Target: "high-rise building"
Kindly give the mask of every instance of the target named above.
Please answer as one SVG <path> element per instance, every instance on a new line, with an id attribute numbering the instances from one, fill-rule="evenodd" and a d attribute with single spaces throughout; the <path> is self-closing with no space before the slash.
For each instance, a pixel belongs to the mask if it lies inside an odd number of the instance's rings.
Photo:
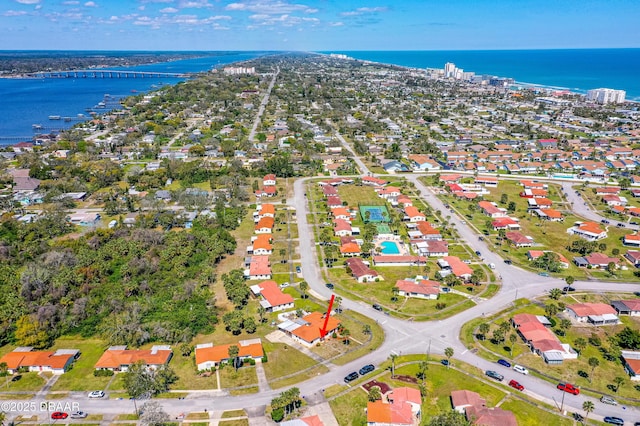
<path id="1" fill-rule="evenodd" d="M 601 104 L 617 103 L 617 104 L 625 102 L 626 92 L 623 90 L 617 90 L 605 88 L 601 88 L 597 89 L 593 89 L 588 91 L 586 97 L 587 100 L 594 101 Z"/>
<path id="2" fill-rule="evenodd" d="M 451 77 L 455 78 L 456 71 L 457 69 L 454 63 L 446 63 L 445 66 L 444 71 L 444 75 L 446 78 L 450 78 Z"/>

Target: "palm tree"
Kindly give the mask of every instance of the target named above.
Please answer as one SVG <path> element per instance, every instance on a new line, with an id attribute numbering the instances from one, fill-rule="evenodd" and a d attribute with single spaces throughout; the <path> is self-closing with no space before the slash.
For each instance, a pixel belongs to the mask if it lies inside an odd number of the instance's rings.
<path id="1" fill-rule="evenodd" d="M 585 424 L 588 417 L 589 413 L 593 412 L 595 408 L 594 403 L 591 401 L 584 401 L 582 407 L 582 408 L 585 412 Z"/>
<path id="2" fill-rule="evenodd" d="M 258 312 L 260 321 L 262 324 L 265 320 L 266 309 L 261 305 L 258 308 Z"/>
<path id="3" fill-rule="evenodd" d="M 341 331 L 341 335 L 343 339 L 343 344 L 348 345 L 349 345 L 350 341 L 349 339 L 350 333 L 350 332 L 347 328 L 343 328 Z"/>
<path id="4" fill-rule="evenodd" d="M 478 330 L 481 335 L 482 335 L 482 339 L 483 341 L 486 337 L 486 334 L 489 332 L 490 328 L 489 324 L 487 323 L 482 323 L 481 325 L 480 323 Z"/>
<path id="5" fill-rule="evenodd" d="M 615 387 L 615 392 L 617 393 L 622 384 L 626 383 L 625 382 L 625 378 L 618 376 L 616 376 L 613 381 L 614 381 Z"/>
<path id="6" fill-rule="evenodd" d="M 448 363 L 447 368 L 449 368 L 450 364 L 450 359 L 454 354 L 454 349 L 450 347 L 446 347 L 448 348 L 445 348 L 444 353 L 447 358 Z"/>
<path id="7" fill-rule="evenodd" d="M 391 378 L 395 378 L 395 362 L 398 356 L 397 354 L 393 353 L 389 357 L 391 361 Z"/>
<path id="8" fill-rule="evenodd" d="M 426 373 L 428 369 L 428 365 L 427 361 L 421 361 L 418 366 L 419 370 L 418 374 L 418 378 L 420 378 L 423 386 L 425 383 L 426 377 Z"/>
<path id="9" fill-rule="evenodd" d="M 510 346 L 510 351 L 512 358 L 513 356 L 513 352 L 512 354 L 514 344 L 516 343 L 517 339 L 517 337 L 515 333 L 511 333 L 509 336 Z"/>
<path id="10" fill-rule="evenodd" d="M 580 353 L 585 349 L 587 345 L 587 341 L 584 338 L 580 337 L 574 341 L 574 346 L 578 351 Z"/>
<path id="11" fill-rule="evenodd" d="M 549 293 L 549 297 L 554 300 L 558 300 L 561 294 L 562 294 L 562 290 L 561 290 L 557 288 L 553 288 L 555 289 L 551 289 Z"/>
<path id="12" fill-rule="evenodd" d="M 371 334 L 371 326 L 368 324 L 364 324 L 363 326 L 363 330 L 362 330 L 364 334 Z"/>
<path id="13" fill-rule="evenodd" d="M 305 299 L 306 297 L 306 291 L 308 290 L 309 286 L 307 282 L 306 281 L 302 281 L 299 285 L 300 290 L 302 293 L 302 298 Z"/>
<path id="14" fill-rule="evenodd" d="M 589 377 L 589 381 L 591 384 L 593 373 L 596 367 L 598 367 L 600 363 L 599 362 L 598 358 L 592 357 L 591 356 L 588 360 L 588 363 L 591 368 L 591 373 Z"/>

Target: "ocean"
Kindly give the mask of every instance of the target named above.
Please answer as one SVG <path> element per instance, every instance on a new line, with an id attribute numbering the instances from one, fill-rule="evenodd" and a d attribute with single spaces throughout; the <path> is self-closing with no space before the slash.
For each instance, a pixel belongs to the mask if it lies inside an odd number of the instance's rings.
<path id="1" fill-rule="evenodd" d="M 569 90 L 579 93 L 584 93 L 588 90 L 602 87 L 627 91 L 627 100 L 640 101 L 640 49 L 561 49 L 557 50 L 497 50 L 475 51 L 333 51 L 321 53 L 339 53 L 357 59 L 416 68 L 444 68 L 445 63 L 452 62 L 459 68 L 481 74 L 512 78 L 519 82 Z"/>
<path id="2" fill-rule="evenodd" d="M 168 84 L 177 84 L 182 79 L 162 77 L 164 78 L 144 78 L 96 79 L 92 78 L 38 79 L 22 79 L 0 78 L 0 145 L 9 145 L 24 140 L 31 140 L 35 133 L 34 125 L 41 126 L 39 133 L 46 133 L 69 127 L 77 123 L 91 118 L 88 111 L 105 112 L 110 108 L 118 106 L 117 100 L 123 97 L 154 90 Z M 202 72 L 224 64 L 248 60 L 266 54 L 266 52 L 220 52 L 219 54 L 209 53 L 204 57 L 130 67 L 107 67 L 111 69 L 183 73 Z M 49 116 L 57 116 L 61 119 L 51 120 Z"/>
<path id="3" fill-rule="evenodd" d="M 626 90 L 628 99 L 640 101 L 640 49 L 565 49 L 561 50 L 504 50 L 482 51 L 333 51 L 320 53 L 342 53 L 357 59 L 416 68 L 443 68 L 446 62 L 452 62 L 466 71 L 512 78 L 519 82 L 564 89 L 584 94 L 589 89 L 603 87 Z M 90 118 L 88 109 L 100 106 L 100 102 L 108 103 L 121 97 L 152 90 L 167 84 L 175 84 L 181 80 L 173 78 L 117 79 L 0 79 L 0 141 L 0 145 L 12 144 L 22 140 L 30 140 L 34 134 L 33 125 L 40 125 L 43 132 L 69 127 L 80 120 Z M 270 52 L 221 52 L 209 53 L 205 57 L 117 69 L 182 73 L 206 71 L 216 66 L 251 59 Z M 61 120 L 50 120 L 48 116 L 60 116 Z"/>

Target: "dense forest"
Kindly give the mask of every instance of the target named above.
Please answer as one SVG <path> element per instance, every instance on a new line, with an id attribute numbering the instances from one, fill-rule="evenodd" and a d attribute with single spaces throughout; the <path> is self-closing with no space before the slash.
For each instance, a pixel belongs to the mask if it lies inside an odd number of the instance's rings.
<path id="1" fill-rule="evenodd" d="M 210 332 L 217 321 L 214 296 L 208 288 L 215 278 L 215 264 L 226 254 L 235 251 L 236 242 L 224 225 L 213 219 L 197 219 L 190 233 L 159 230 L 152 220 L 142 217 L 134 228 L 99 229 L 80 236 L 71 233 L 62 213 L 53 211 L 34 223 L 22 225 L 13 220 L 3 220 L 0 226 L 0 344 L 12 343 L 46 348 L 56 337 L 66 333 L 79 333 L 84 336 L 100 335 L 111 344 L 139 345 L 149 341 L 177 342 L 190 341 L 197 332 Z"/>

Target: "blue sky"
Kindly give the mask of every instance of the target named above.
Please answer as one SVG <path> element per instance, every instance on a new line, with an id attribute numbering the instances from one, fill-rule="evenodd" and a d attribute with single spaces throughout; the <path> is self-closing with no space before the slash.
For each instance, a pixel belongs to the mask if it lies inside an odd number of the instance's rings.
<path id="1" fill-rule="evenodd" d="M 640 2 L 635 0 L 452 0 L 282 0 L 0 0 L 0 49 L 146 50 L 438 50 L 640 47 Z"/>

